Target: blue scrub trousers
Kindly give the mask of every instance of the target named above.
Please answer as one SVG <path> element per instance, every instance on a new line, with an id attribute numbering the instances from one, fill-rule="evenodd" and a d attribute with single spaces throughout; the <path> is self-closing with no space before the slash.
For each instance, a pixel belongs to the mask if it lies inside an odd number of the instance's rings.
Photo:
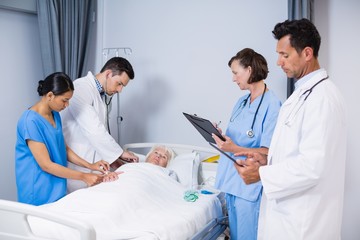
<path id="1" fill-rule="evenodd" d="M 225 195 L 229 219 L 230 239 L 235 240 L 257 240 L 258 222 L 259 212 L 261 197 L 262 194 L 260 192 L 258 199 L 255 201 L 250 201 L 228 194 Z"/>

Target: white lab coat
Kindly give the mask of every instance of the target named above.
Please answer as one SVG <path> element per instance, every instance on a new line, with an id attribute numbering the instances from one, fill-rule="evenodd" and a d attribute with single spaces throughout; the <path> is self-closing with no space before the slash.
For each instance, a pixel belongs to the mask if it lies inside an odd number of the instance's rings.
<path id="1" fill-rule="evenodd" d="M 123 152 L 123 150 L 109 133 L 106 128 L 106 106 L 97 89 L 93 74 L 89 71 L 87 75 L 74 81 L 74 93 L 67 108 L 61 112 L 63 126 L 63 130 L 66 143 L 75 153 L 86 160 L 91 163 L 102 159 L 110 163 L 118 158 Z M 83 181 L 68 180 L 68 191 L 71 192 L 79 188 L 87 187 Z M 69 163 L 69 167 L 73 169 L 85 172 L 89 172 L 90 170 Z"/>
<path id="2" fill-rule="evenodd" d="M 331 240 L 340 239 L 341 231 L 345 170 L 346 148 L 346 122 L 344 101 L 341 95 L 332 82 L 328 79 L 316 86 L 295 116 L 292 110 L 298 101 L 301 94 L 327 75 L 326 71 L 321 69 L 313 77 L 298 88 L 282 106 L 269 150 L 268 165 L 260 168 L 260 174 L 264 190 L 260 213 L 258 239 L 267 240 L 317 240 L 322 239 Z"/>

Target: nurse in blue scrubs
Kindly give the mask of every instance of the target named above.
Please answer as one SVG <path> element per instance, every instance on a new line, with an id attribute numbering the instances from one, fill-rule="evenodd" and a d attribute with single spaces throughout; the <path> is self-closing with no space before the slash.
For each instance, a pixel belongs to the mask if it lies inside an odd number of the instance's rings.
<path id="1" fill-rule="evenodd" d="M 264 82 L 268 74 L 268 69 L 266 59 L 261 55 L 249 48 L 245 48 L 232 57 L 228 64 L 233 74 L 233 81 L 242 89 L 250 92 L 241 97 L 234 106 L 226 132 L 224 136 L 227 141 L 223 141 L 215 135 L 213 136 L 219 148 L 227 152 L 232 156 L 237 152 L 245 150 L 250 151 L 255 151 L 267 154 L 273 132 L 281 105 L 281 101 L 276 96 L 273 91 L 269 90 Z M 219 162 L 216 179 L 216 187 L 226 194 L 227 207 L 229 218 L 229 224 L 231 239 L 236 239 L 257 240 L 257 235 L 258 219 L 262 189 L 262 185 L 260 181 L 250 185 L 246 185 L 238 173 L 233 162 L 228 159 L 225 155 L 221 155 Z"/>
<path id="2" fill-rule="evenodd" d="M 89 186 L 102 182 L 104 174 L 110 167 L 108 163 L 102 160 L 95 163 L 91 164 L 81 158 L 65 145 L 62 129 L 62 125 L 59 112 L 67 107 L 73 94 L 74 88 L 73 82 L 66 74 L 58 72 L 50 75 L 44 80 L 39 81 L 38 89 L 38 93 L 41 98 L 38 102 L 23 113 L 17 124 L 17 137 L 15 153 L 15 165 L 17 190 L 19 202 L 35 205 L 40 205 L 53 202 L 65 196 L 66 192 L 66 179 L 69 178 L 84 181 Z M 86 173 L 80 172 L 67 168 L 67 160 L 76 164 L 93 170 L 97 170 L 99 173 Z M 112 174 L 112 179 L 116 179 L 118 175 Z"/>

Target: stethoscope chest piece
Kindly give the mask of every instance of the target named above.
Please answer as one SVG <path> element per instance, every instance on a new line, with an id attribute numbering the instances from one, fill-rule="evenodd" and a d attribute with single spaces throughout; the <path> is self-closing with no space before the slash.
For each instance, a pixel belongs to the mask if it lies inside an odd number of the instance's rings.
<path id="1" fill-rule="evenodd" d="M 254 137 L 254 133 L 252 129 L 251 129 L 246 132 L 246 133 L 249 138 L 253 138 Z"/>

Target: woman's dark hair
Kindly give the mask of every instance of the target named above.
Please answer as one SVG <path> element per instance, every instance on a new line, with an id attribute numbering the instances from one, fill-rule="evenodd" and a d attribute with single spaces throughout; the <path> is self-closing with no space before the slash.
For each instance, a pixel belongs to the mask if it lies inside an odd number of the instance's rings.
<path id="1" fill-rule="evenodd" d="M 113 76 L 118 75 L 119 75 L 123 72 L 126 72 L 130 79 L 133 79 L 135 74 L 133 69 L 132 66 L 129 61 L 124 58 L 120 57 L 113 57 L 107 61 L 101 70 L 101 73 L 108 69 L 112 71 Z"/>
<path id="2" fill-rule="evenodd" d="M 313 50 L 313 54 L 316 59 L 318 55 L 321 42 L 321 37 L 314 24 L 309 20 L 304 18 L 299 20 L 287 20 L 281 23 L 276 24 L 272 32 L 275 39 L 279 40 L 283 37 L 289 35 L 290 37 L 290 43 L 293 48 L 299 53 L 306 47 L 311 47 Z"/>
<path id="3" fill-rule="evenodd" d="M 245 68 L 249 67 L 250 66 L 252 70 L 248 82 L 249 84 L 260 81 L 266 79 L 269 71 L 268 70 L 267 62 L 265 58 L 260 54 L 249 48 L 244 48 L 243 50 L 239 51 L 236 55 L 232 57 L 228 63 L 228 66 L 231 67 L 232 62 L 236 60 L 238 60 L 240 65 Z"/>
<path id="4" fill-rule="evenodd" d="M 37 93 L 38 91 L 39 96 L 43 96 L 50 92 L 52 92 L 55 96 L 60 95 L 71 90 L 72 91 L 74 91 L 74 86 L 72 81 L 69 76 L 64 73 L 60 72 L 54 72 L 56 73 L 51 74 L 44 79 L 39 81 L 38 84 Z"/>

